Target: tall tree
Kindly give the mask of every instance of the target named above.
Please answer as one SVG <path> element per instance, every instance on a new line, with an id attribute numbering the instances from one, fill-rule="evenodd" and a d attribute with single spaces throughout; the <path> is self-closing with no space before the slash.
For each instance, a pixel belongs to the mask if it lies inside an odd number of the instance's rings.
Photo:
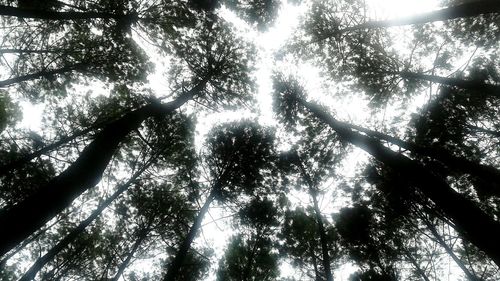
<path id="1" fill-rule="evenodd" d="M 494 237 L 500 234 L 500 224 L 470 200 L 450 187 L 445 180 L 417 162 L 399 153 L 393 151 L 382 145 L 380 140 L 358 133 L 339 123 L 321 107 L 305 100 L 303 90 L 296 84 L 288 84 L 281 82 L 276 83 L 277 109 L 297 111 L 301 106 L 309 113 L 331 127 L 342 140 L 352 144 L 366 151 L 379 161 L 395 170 L 403 177 L 408 177 L 414 186 L 435 203 L 437 207 L 449 218 L 453 221 L 458 231 L 490 257 L 496 264 L 500 266 L 500 251 Z M 485 233 L 480 230 L 484 225 L 488 225 L 489 232 Z M 284 116 L 290 116 L 290 112 Z"/>
<path id="2" fill-rule="evenodd" d="M 217 275 L 217 280 L 221 281 L 238 280 L 246 281 L 255 280 L 275 280 L 278 276 L 278 254 L 272 252 L 273 248 L 273 244 L 272 235 L 278 223 L 277 217 L 279 212 L 271 200 L 267 198 L 261 199 L 257 197 L 251 200 L 245 207 L 241 209 L 238 215 L 238 234 L 232 237 L 224 257 L 220 260 Z"/>
<path id="3" fill-rule="evenodd" d="M 206 141 L 206 150 L 203 161 L 209 174 L 209 193 L 194 222 L 186 236 L 180 245 L 176 254 L 169 266 L 164 280 L 171 281 L 177 280 L 179 271 L 183 265 L 186 256 L 200 228 L 204 217 L 208 211 L 211 203 L 215 200 L 222 202 L 236 199 L 241 193 L 252 194 L 258 191 L 265 179 L 265 169 L 272 165 L 273 151 L 273 135 L 269 130 L 247 121 L 245 122 L 224 124 L 213 129 Z"/>
<path id="4" fill-rule="evenodd" d="M 312 208 L 305 209 L 297 208 L 294 210 L 289 210 L 285 213 L 285 217 L 280 234 L 283 244 L 280 248 L 280 252 L 286 257 L 291 258 L 293 265 L 302 271 L 314 281 L 326 280 L 327 277 L 322 260 L 323 250 L 321 242 L 318 244 L 319 230 L 315 212 Z M 328 250 L 330 251 L 329 256 L 334 257 L 338 254 L 336 242 L 337 236 L 330 224 L 325 229 L 326 243 L 330 246 Z"/>
<path id="5" fill-rule="evenodd" d="M 186 58 L 187 64 L 196 74 L 190 77 L 193 85 L 190 90 L 184 92 L 172 101 L 164 104 L 154 102 L 126 114 L 122 117 L 107 125 L 96 135 L 94 139 L 80 154 L 77 160 L 64 171 L 45 185 L 38 188 L 35 194 L 13 206 L 5 208 L 0 211 L 0 223 L 11 229 L 8 233 L 2 232 L 1 236 L 0 253 L 3 254 L 27 237 L 46 222 L 69 205 L 77 197 L 86 190 L 92 188 L 99 180 L 108 163 L 121 143 L 130 132 L 140 127 L 144 120 L 154 116 L 171 114 L 185 103 L 194 98 L 217 104 L 224 103 L 243 103 L 250 98 L 243 91 L 247 91 L 249 81 L 247 74 L 246 50 L 236 44 L 226 45 L 222 42 L 231 41 L 229 33 L 222 27 L 211 22 L 206 25 L 207 29 L 194 36 L 202 36 L 196 44 L 179 45 L 179 55 Z M 207 61 L 205 50 L 210 50 Z"/>

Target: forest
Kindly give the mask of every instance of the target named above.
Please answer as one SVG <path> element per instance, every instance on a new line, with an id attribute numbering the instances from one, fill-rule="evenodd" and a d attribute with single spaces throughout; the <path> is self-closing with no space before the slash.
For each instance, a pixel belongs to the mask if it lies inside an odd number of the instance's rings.
<path id="1" fill-rule="evenodd" d="M 385 16 L 377 8 L 384 0 L 0 0 L 0 281 L 46 280 L 287 281 L 500 280 L 500 0 L 429 0 L 433 7 Z"/>

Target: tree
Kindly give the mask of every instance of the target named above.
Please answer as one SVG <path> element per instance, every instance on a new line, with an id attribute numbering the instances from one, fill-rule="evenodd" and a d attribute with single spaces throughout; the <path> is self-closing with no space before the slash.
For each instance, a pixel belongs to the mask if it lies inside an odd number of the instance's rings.
<path id="1" fill-rule="evenodd" d="M 237 224 L 239 230 L 237 235 L 232 237 L 224 257 L 220 261 L 216 279 L 221 281 L 230 280 L 275 280 L 278 276 L 279 271 L 278 266 L 278 254 L 274 251 L 272 237 L 274 230 L 278 224 L 277 218 L 278 212 L 272 201 L 266 198 L 262 199 L 255 197 L 248 204 L 239 211 Z"/>
<path id="2" fill-rule="evenodd" d="M 160 210 L 168 206 L 178 204 L 175 200 L 182 202 L 182 198 L 173 191 L 153 188 L 150 190 L 151 194 L 147 194 L 148 186 L 142 186 L 138 182 L 143 175 L 150 167 L 155 165 L 172 166 L 177 166 L 178 173 L 177 177 L 183 178 L 182 173 L 187 173 L 191 168 L 191 164 L 192 158 L 188 140 L 192 138 L 192 131 L 189 120 L 185 117 L 181 116 L 171 116 L 168 120 L 171 124 L 158 125 L 161 121 L 146 123 L 150 131 L 150 138 L 147 143 L 151 155 L 149 159 L 144 159 L 145 163 L 134 164 L 137 166 L 142 164 L 128 181 L 120 185 L 113 194 L 104 200 L 91 214 L 88 218 L 82 221 L 68 233 L 42 257 L 38 258 L 36 262 L 28 269 L 20 280 L 32 280 L 41 269 L 69 245 L 89 227 L 103 212 L 106 209 L 133 185 L 140 185 L 142 193 L 133 193 L 135 196 L 128 205 L 132 206 L 140 204 L 138 207 L 140 216 L 142 216 L 139 229 L 135 231 L 136 241 L 115 275 L 115 279 L 119 278 L 140 246 L 156 227 L 163 224 L 168 225 L 169 221 L 165 222 L 165 218 L 169 219 L 174 216 L 170 213 L 165 214 L 159 213 L 153 208 L 163 205 Z M 166 156 L 164 161 L 158 159 L 163 156 Z M 166 144 L 162 138 L 170 140 Z M 159 202 L 151 202 L 147 200 L 159 200 Z M 150 195 L 151 198 L 144 195 L 145 194 Z M 168 132 L 166 135 L 163 130 Z M 169 233 L 166 230 L 164 234 Z"/>
<path id="3" fill-rule="evenodd" d="M 215 200 L 221 202 L 235 200 L 241 193 L 252 194 L 258 191 L 264 180 L 265 169 L 272 165 L 273 151 L 273 137 L 270 131 L 249 122 L 231 123 L 215 128 L 207 138 L 206 153 L 203 157 L 209 176 L 209 181 L 211 185 L 208 190 L 208 195 L 186 236 L 180 245 L 175 257 L 170 264 L 164 279 L 170 281 L 177 280 L 179 272 L 187 254 L 200 228 L 204 217 L 208 211 L 211 203 Z"/>
<path id="4" fill-rule="evenodd" d="M 0 194 L 0 280 L 231 280 L 330 281 L 341 275 L 350 280 L 497 280 L 500 273 L 500 183 L 499 62 L 500 14 L 498 0 L 442 0 L 438 9 L 405 18 L 383 19 L 377 4 L 356 0 L 323 1 L 231 0 L 0 0 L 0 89 Z M 266 69 L 287 74 L 274 74 L 274 120 L 266 118 Z M 296 4 L 308 10 L 297 20 L 298 28 L 292 31 L 288 27 L 289 7 Z M 289 35 L 289 43 L 281 41 L 282 35 Z M 35 115 L 40 125 L 29 124 Z M 347 278 L 345 268 L 355 269 Z"/>
<path id="5" fill-rule="evenodd" d="M 281 110 L 289 110 L 294 111 L 298 110 L 297 105 L 306 109 L 311 114 L 332 128 L 343 141 L 353 144 L 366 151 L 379 161 L 395 170 L 402 176 L 411 179 L 412 183 L 426 196 L 435 203 L 437 207 L 449 218 L 453 221 L 458 231 L 483 251 L 498 265 L 499 261 L 499 251 L 496 247 L 495 239 L 491 235 L 500 231 L 500 224 L 481 209 L 474 203 L 450 187 L 444 179 L 430 171 L 425 167 L 417 162 L 399 153 L 394 152 L 381 144 L 380 140 L 358 133 L 339 123 L 320 107 L 304 100 L 303 91 L 297 84 L 288 84 L 278 81 L 276 86 L 277 103 L 276 107 Z M 487 233 L 477 231 L 486 224 L 491 231 Z M 291 116 L 290 112 L 284 116 Z M 474 214 L 474 220 L 470 215 Z"/>
<path id="6" fill-rule="evenodd" d="M 359 24 L 342 28 L 335 32 L 333 32 L 331 36 L 338 36 L 337 31 L 340 35 L 342 33 L 364 29 L 384 28 L 389 27 L 405 25 L 411 25 L 427 23 L 437 21 L 443 21 L 461 18 L 476 17 L 485 14 L 496 14 L 500 13 L 500 6 L 497 1 L 485 0 L 479 0 L 477 1 L 470 1 L 444 8 L 434 11 L 409 17 L 397 19 L 373 21 L 369 21 Z M 334 26 L 333 25 L 332 29 L 339 28 Z"/>
<path id="7" fill-rule="evenodd" d="M 314 232 L 319 238 L 321 250 L 321 261 L 322 275 L 316 269 L 316 280 L 333 280 L 331 267 L 336 257 L 331 257 L 331 254 L 336 255 L 335 250 L 330 253 L 333 246 L 327 230 L 328 221 L 323 216 L 318 201 L 318 197 L 320 194 L 320 185 L 327 177 L 331 175 L 334 168 L 342 158 L 343 150 L 342 146 L 337 147 L 335 141 L 328 137 L 325 128 L 320 126 L 316 127 L 310 126 L 301 140 L 293 150 L 282 155 L 282 161 L 295 166 L 295 171 L 299 176 L 298 185 L 302 184 L 306 186 L 306 189 L 312 203 L 312 208 L 314 211 L 315 223 L 317 227 L 317 232 Z M 307 124 L 308 120 L 304 117 L 303 123 Z"/>
<path id="8" fill-rule="evenodd" d="M 118 83 L 129 83 L 137 81 L 144 81 L 152 66 L 146 55 L 136 42 L 131 39 L 131 30 L 137 28 L 136 30 L 150 28 L 156 31 L 157 37 L 162 38 L 173 29 L 189 26 L 188 22 L 195 22 L 191 16 L 193 12 L 183 4 L 175 2 L 164 2 L 160 5 L 138 1 L 111 1 L 87 2 L 75 1 L 75 5 L 55 5 L 49 8 L 0 5 L 0 14 L 10 30 L 6 39 L 8 53 L 15 54 L 10 77 L 0 82 L 0 87 L 3 87 L 40 78 L 45 78 L 34 85 L 54 91 L 54 87 L 63 93 L 73 80 L 80 79 L 79 74 Z M 40 89 L 26 88 L 23 83 L 20 88 L 36 99 L 40 95 Z M 143 36 L 152 36 L 151 32 Z M 110 36 L 102 36 L 103 32 Z M 169 38 L 175 40 L 175 36 Z M 53 40 L 55 36 L 58 40 Z"/>
<path id="9" fill-rule="evenodd" d="M 190 90 L 184 92 L 174 100 L 165 104 L 154 102 L 128 113 L 104 127 L 94 139 L 81 153 L 77 160 L 63 172 L 45 185 L 38 188 L 35 194 L 15 205 L 1 210 L 0 215 L 0 224 L 10 226 L 11 231 L 2 234 L 1 253 L 3 254 L 27 237 L 46 222 L 66 207 L 77 197 L 86 190 L 93 187 L 99 180 L 108 163 L 124 138 L 132 131 L 138 128 L 145 119 L 158 115 L 164 115 L 172 114 L 175 110 L 194 97 L 205 98 L 210 102 L 211 97 L 217 102 L 224 98 L 220 96 L 225 91 L 229 92 L 228 101 L 244 102 L 245 98 L 243 91 L 247 89 L 248 80 L 236 82 L 232 79 L 246 78 L 246 62 L 243 57 L 235 57 L 241 52 L 236 45 L 221 45 L 210 36 L 220 35 L 219 41 L 230 40 L 226 37 L 222 37 L 224 27 L 220 27 L 222 33 L 217 32 L 217 28 L 210 23 L 208 23 L 209 32 L 203 34 L 203 38 L 210 41 L 200 41 L 201 45 L 206 44 L 215 44 L 216 50 L 223 52 L 221 57 L 216 51 L 212 53 L 216 58 L 206 61 L 200 54 L 196 57 L 196 51 L 190 48 L 199 46 L 183 46 L 183 56 L 189 56 L 188 65 L 194 67 L 201 77 L 192 77 L 194 85 Z M 217 93 L 212 92 L 211 87 L 216 87 Z M 236 58 L 244 61 L 235 62 Z M 23 221 L 19 224 L 13 221 Z"/>
<path id="10" fill-rule="evenodd" d="M 285 214 L 285 218 L 280 235 L 280 238 L 284 241 L 280 251 L 286 256 L 291 257 L 293 264 L 302 270 L 313 280 L 326 280 L 327 277 L 323 260 L 323 250 L 322 243 L 317 241 L 320 234 L 315 212 L 310 208 L 306 210 L 298 208 L 294 210 L 288 210 Z M 331 247 L 327 248 L 330 252 L 328 256 L 334 257 L 337 255 L 336 240 L 337 236 L 331 225 L 327 228 L 325 227 L 324 241 Z M 311 269 L 313 273 L 310 273 Z"/>

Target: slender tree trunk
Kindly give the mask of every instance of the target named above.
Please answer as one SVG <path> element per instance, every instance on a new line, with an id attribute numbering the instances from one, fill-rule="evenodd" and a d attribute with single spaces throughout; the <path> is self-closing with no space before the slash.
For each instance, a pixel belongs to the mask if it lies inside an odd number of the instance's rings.
<path id="1" fill-rule="evenodd" d="M 110 281 L 118 281 L 121 276 L 125 270 L 128 266 L 131 260 L 138 249 L 147 236 L 148 230 L 143 230 L 145 231 L 142 231 L 132 247 L 126 258 L 120 265 L 116 274 Z"/>
<path id="2" fill-rule="evenodd" d="M 61 53 L 71 51 L 67 49 L 42 50 L 23 49 L 11 48 L 2 48 L 4 49 L 0 49 L 0 54 L 38 54 L 57 53 Z"/>
<path id="3" fill-rule="evenodd" d="M 466 80 L 455 78 L 451 78 L 433 75 L 429 75 L 425 74 L 412 72 L 403 71 L 401 72 L 388 72 L 388 74 L 395 74 L 400 76 L 406 79 L 414 79 L 437 83 L 463 89 L 476 91 L 481 92 L 487 95 L 496 97 L 500 97 L 500 85 L 495 85 L 489 84 L 482 81 L 470 80 Z"/>
<path id="4" fill-rule="evenodd" d="M 461 172 L 476 176 L 480 178 L 489 179 L 489 181 L 494 187 L 492 191 L 496 196 L 500 196 L 500 171 L 492 166 L 486 165 L 460 157 L 455 156 L 445 149 L 432 147 L 425 147 L 411 142 L 407 142 L 395 137 L 362 127 L 335 120 L 336 123 L 347 128 L 356 130 L 364 133 L 370 137 L 386 141 L 392 144 L 408 150 L 418 155 L 430 157 L 439 161 L 449 167 Z"/>
<path id="5" fill-rule="evenodd" d="M 409 252 L 405 249 L 403 249 L 404 252 L 407 257 L 410 261 L 411 263 L 415 268 L 418 273 L 424 280 L 425 281 L 430 281 L 430 280 L 422 269 L 419 265 L 418 263 Z"/>
<path id="6" fill-rule="evenodd" d="M 497 131 L 484 128 L 477 126 L 471 125 L 467 125 L 468 129 L 471 132 L 478 133 L 484 133 L 494 137 L 500 138 L 500 131 Z"/>
<path id="7" fill-rule="evenodd" d="M 243 276 L 241 281 L 247 281 L 251 280 L 250 278 L 251 274 L 251 270 L 253 265 L 253 261 L 255 257 L 255 253 L 257 249 L 258 243 L 260 242 L 261 238 L 260 228 L 256 231 L 260 232 L 256 235 L 255 240 L 255 241 L 249 256 L 247 262 L 243 271 Z"/>
<path id="8" fill-rule="evenodd" d="M 203 88 L 207 80 L 205 79 L 197 86 L 173 101 L 166 104 L 151 104 L 131 112 L 107 125 L 103 129 L 95 138 L 81 153 L 77 160 L 64 171 L 44 186 L 40 187 L 33 195 L 13 206 L 0 210 L 0 225 L 2 229 L 0 233 L 0 256 L 7 252 L 67 207 L 79 196 L 87 190 L 93 187 L 99 182 L 103 172 L 120 144 L 130 132 L 138 128 L 145 119 L 153 116 L 171 113 L 188 101 Z"/>
<path id="9" fill-rule="evenodd" d="M 318 231 L 320 236 L 320 242 L 322 251 L 322 255 L 323 259 L 322 260 L 323 266 L 325 270 L 325 276 L 327 281 L 333 281 L 333 277 L 331 269 L 331 263 L 329 255 L 329 250 L 325 228 L 323 223 L 323 219 L 320 211 L 317 199 L 317 191 L 309 175 L 305 169 L 299 156 L 297 165 L 298 164 L 301 171 L 302 175 L 306 180 L 308 187 L 310 195 L 313 201 L 313 205 L 315 213 L 316 221 L 318 227 Z"/>
<path id="10" fill-rule="evenodd" d="M 441 211 L 455 223 L 458 232 L 484 252 L 500 267 L 500 243 L 498 243 L 498 237 L 500 237 L 500 223 L 496 221 L 490 216 L 482 211 L 475 203 L 467 199 L 462 195 L 450 187 L 446 181 L 425 168 L 417 162 L 391 150 L 382 145 L 379 140 L 369 137 L 353 131 L 349 128 L 339 123 L 317 105 L 302 100 L 298 100 L 302 105 L 316 117 L 330 126 L 338 135 L 342 139 L 366 151 L 379 161 L 383 163 L 408 180 L 412 183 L 427 197 L 434 202 Z"/>
<path id="11" fill-rule="evenodd" d="M 116 14 L 104 12 L 95 12 L 91 11 L 87 12 L 78 12 L 74 11 L 62 12 L 41 10 L 20 8 L 10 6 L 0 5 L 0 16 L 8 16 L 20 18 L 27 18 L 47 20 L 74 20 L 97 19 L 111 19 L 120 20 L 127 19 L 131 20 L 136 21 L 138 18 L 137 14 L 129 14 L 125 15 L 121 14 Z"/>
<path id="12" fill-rule="evenodd" d="M 170 264 L 168 268 L 167 273 L 163 279 L 165 281 L 175 281 L 179 273 L 182 266 L 193 241 L 197 233 L 201 226 L 204 217 L 208 211 L 211 204 L 215 198 L 214 187 L 202 207 L 199 211 L 197 216 L 194 221 L 187 235 L 182 242 L 174 258 Z"/>
<path id="13" fill-rule="evenodd" d="M 89 63 L 75 63 L 77 64 L 62 67 L 57 69 L 49 70 L 44 70 L 34 73 L 24 75 L 4 80 L 0 81 L 0 88 L 8 86 L 14 84 L 23 82 L 40 78 L 48 78 L 54 75 L 61 74 L 73 71 L 84 71 L 89 67 Z"/>
<path id="14" fill-rule="evenodd" d="M 312 260 L 313 266 L 315 273 L 315 280 L 317 281 L 321 281 L 322 279 L 320 275 L 318 268 L 316 257 L 313 249 L 316 248 L 310 245 L 310 253 Z"/>
<path id="15" fill-rule="evenodd" d="M 112 202 L 128 189 L 131 184 L 135 182 L 140 175 L 150 166 L 151 162 L 149 162 L 141 169 L 132 176 L 132 178 L 118 188 L 111 196 L 101 203 L 97 209 L 93 211 L 89 217 L 83 221 L 54 246 L 44 255 L 36 260 L 35 262 L 25 273 L 18 281 L 29 281 L 34 279 L 39 271 L 58 254 L 72 242 L 82 233 L 84 232 L 85 228 L 91 224 Z"/>
<path id="16" fill-rule="evenodd" d="M 341 30 L 341 34 L 343 32 L 353 31 L 363 29 L 369 29 L 390 27 L 407 25 L 420 24 L 438 21 L 442 21 L 460 18 L 474 17 L 485 14 L 496 13 L 500 13 L 500 1 L 496 0 L 482 0 L 478 1 L 470 2 L 418 15 L 398 19 L 375 21 L 368 21 L 364 23 L 350 27 Z"/>
<path id="17" fill-rule="evenodd" d="M 452 258 L 455 262 L 461 269 L 470 281 L 480 281 L 481 279 L 477 277 L 469 271 L 462 261 L 456 256 L 452 248 L 445 242 L 441 236 L 437 231 L 434 225 L 430 223 L 427 219 L 428 218 L 422 218 L 422 220 L 430 231 L 437 241 L 445 250 Z"/>

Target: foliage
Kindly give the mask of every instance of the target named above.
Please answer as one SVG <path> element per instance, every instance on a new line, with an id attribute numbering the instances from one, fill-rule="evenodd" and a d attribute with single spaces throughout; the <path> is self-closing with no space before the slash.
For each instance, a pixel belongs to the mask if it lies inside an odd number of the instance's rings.
<path id="1" fill-rule="evenodd" d="M 0 8 L 0 192 L 0 280 L 193 280 L 305 280 L 328 281 L 347 266 L 354 268 L 348 280 L 499 280 L 500 236 L 499 148 L 500 126 L 499 4 L 487 0 L 464 12 L 455 7 L 471 1 L 443 0 L 440 5 L 449 12 L 436 18 L 436 11 L 396 20 L 379 18 L 371 1 L 282 0 L 49 0 L 0 0 Z M 307 9 L 287 44 L 276 49 L 260 39 L 269 40 L 268 31 L 279 33 L 289 3 Z M 24 124 L 30 115 L 23 107 L 28 102 L 43 110 L 39 128 Z M 264 119 L 266 88 L 267 77 L 273 82 L 273 120 Z M 319 78 L 309 79 L 317 69 Z M 230 237 L 222 246 L 222 237 Z"/>

